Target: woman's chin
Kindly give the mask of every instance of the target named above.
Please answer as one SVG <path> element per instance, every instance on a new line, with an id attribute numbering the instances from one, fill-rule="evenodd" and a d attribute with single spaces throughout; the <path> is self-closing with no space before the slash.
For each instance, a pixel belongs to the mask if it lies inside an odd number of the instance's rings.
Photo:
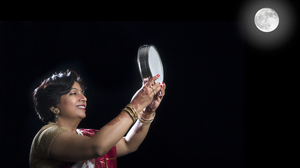
<path id="1" fill-rule="evenodd" d="M 78 114 L 79 118 L 84 119 L 86 117 L 86 113 L 84 112 L 82 112 Z"/>
<path id="2" fill-rule="evenodd" d="M 80 118 L 83 119 L 86 117 L 86 114 L 82 115 L 81 114 Z"/>

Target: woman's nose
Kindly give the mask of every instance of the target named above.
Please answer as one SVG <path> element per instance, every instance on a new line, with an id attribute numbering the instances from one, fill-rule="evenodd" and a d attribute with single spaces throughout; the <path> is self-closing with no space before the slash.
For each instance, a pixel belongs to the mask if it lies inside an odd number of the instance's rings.
<path id="1" fill-rule="evenodd" d="M 81 101 L 87 102 L 87 99 L 83 94 L 80 100 Z"/>

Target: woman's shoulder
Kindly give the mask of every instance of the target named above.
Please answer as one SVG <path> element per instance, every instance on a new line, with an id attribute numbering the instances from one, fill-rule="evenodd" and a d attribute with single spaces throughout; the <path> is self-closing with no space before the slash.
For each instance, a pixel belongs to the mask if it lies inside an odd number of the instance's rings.
<path id="1" fill-rule="evenodd" d="M 60 127 L 54 123 L 50 122 L 48 124 L 43 126 L 38 132 L 36 135 L 35 140 L 38 141 L 38 144 L 42 143 L 40 142 L 42 141 L 47 144 L 51 143 L 55 136 L 62 132 L 69 131 L 66 128 L 62 127 Z M 51 142 L 48 142 L 49 141 Z"/>
<path id="2" fill-rule="evenodd" d="M 42 127 L 35 136 L 32 143 L 30 153 L 30 162 L 34 162 L 37 160 L 44 158 L 49 158 L 49 148 L 54 138 L 60 133 L 65 131 L 69 131 L 66 128 L 55 125 L 55 123 L 48 123 L 48 124 Z"/>
<path id="3" fill-rule="evenodd" d="M 68 131 L 66 128 L 57 126 L 55 123 L 52 123 L 50 122 L 46 125 L 45 125 L 39 130 L 34 139 L 33 142 L 35 146 L 40 148 L 41 147 L 43 148 L 44 146 L 47 150 L 50 144 L 51 144 L 53 140 L 59 133 L 63 132 Z"/>
<path id="4" fill-rule="evenodd" d="M 43 126 L 39 131 L 37 134 L 44 135 L 49 135 L 53 134 L 51 135 L 62 133 L 60 132 L 69 131 L 66 128 L 62 127 L 59 126 L 54 123 L 50 122 L 48 124 Z"/>

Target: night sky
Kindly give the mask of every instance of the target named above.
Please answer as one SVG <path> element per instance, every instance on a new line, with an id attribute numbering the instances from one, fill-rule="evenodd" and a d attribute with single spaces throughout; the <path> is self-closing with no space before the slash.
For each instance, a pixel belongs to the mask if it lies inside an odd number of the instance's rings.
<path id="1" fill-rule="evenodd" d="M 15 165 L 27 167 L 31 142 L 38 130 L 44 125 L 35 113 L 32 101 L 32 92 L 40 83 L 44 79 L 56 72 L 68 69 L 76 70 L 83 78 L 87 86 L 86 95 L 88 99 L 87 116 L 80 124 L 79 128 L 90 128 L 99 129 L 105 124 L 118 115 L 122 108 L 128 104 L 135 93 L 141 86 L 141 81 L 136 60 L 138 48 L 144 44 L 154 44 L 159 51 L 164 67 L 165 77 L 164 81 L 167 85 L 166 96 L 158 109 L 155 119 L 145 140 L 136 152 L 118 159 L 118 167 L 125 167 L 236 167 L 240 168 L 245 166 L 245 156 L 250 156 L 250 164 L 265 160 L 269 162 L 272 160 L 263 156 L 276 153 L 281 147 L 274 149 L 274 145 L 279 143 L 276 137 L 288 135 L 277 122 L 286 122 L 286 115 L 279 115 L 274 111 L 284 109 L 283 101 L 289 97 L 282 98 L 292 88 L 286 88 L 287 83 L 292 83 L 291 75 L 293 67 L 288 66 L 288 62 L 292 62 L 293 58 L 288 55 L 295 48 L 291 46 L 293 40 L 283 47 L 272 50 L 257 49 L 248 42 L 240 28 L 240 23 L 235 17 L 227 20 L 171 21 L 0 21 L 1 84 L 1 106 L 0 125 L 2 129 L 1 142 L 1 164 L 7 165 L 12 161 Z M 18 157 L 18 163 L 13 160 Z M 256 157 L 253 157 L 253 149 Z"/>

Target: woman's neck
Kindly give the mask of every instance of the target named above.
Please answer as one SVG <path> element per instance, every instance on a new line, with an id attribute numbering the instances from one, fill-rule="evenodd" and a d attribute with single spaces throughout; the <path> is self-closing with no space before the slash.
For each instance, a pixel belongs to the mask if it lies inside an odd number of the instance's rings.
<path id="1" fill-rule="evenodd" d="M 70 132 L 75 133 L 76 133 L 76 130 L 81 120 L 76 120 L 72 119 L 72 120 L 67 119 L 59 118 L 57 122 L 57 124 L 61 127 L 67 128 Z"/>

